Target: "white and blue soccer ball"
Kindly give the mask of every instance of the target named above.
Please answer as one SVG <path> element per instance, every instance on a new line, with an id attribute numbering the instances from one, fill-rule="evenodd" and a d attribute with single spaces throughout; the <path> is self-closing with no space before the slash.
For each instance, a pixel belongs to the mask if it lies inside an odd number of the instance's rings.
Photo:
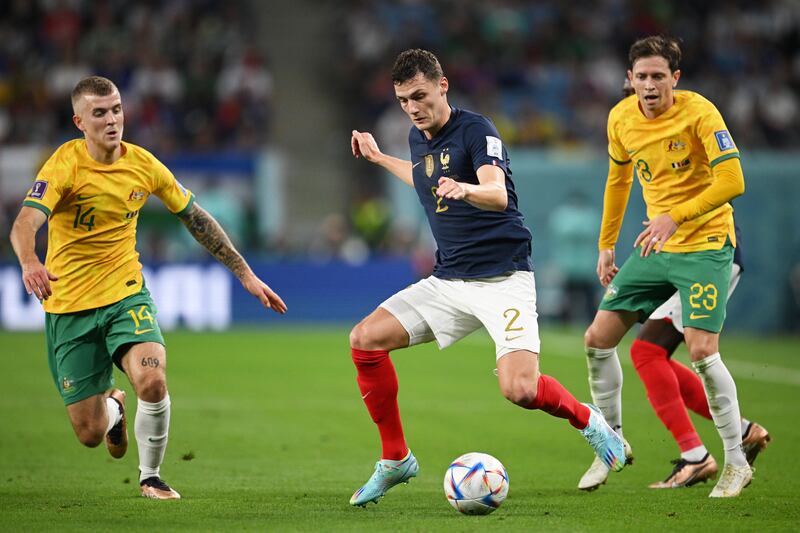
<path id="1" fill-rule="evenodd" d="M 509 489 L 509 479 L 505 468 L 501 462 L 489 454 L 472 452 L 460 456 L 451 463 L 446 472 L 444 479 L 444 491 L 448 501 L 459 512 L 470 515 L 478 515 L 489 514 L 499 507 L 506 497 Z"/>

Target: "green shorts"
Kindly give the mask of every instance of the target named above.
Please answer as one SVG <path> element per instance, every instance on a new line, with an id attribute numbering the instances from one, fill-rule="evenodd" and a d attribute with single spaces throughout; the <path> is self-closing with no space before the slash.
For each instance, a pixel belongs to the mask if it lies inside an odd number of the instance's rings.
<path id="1" fill-rule="evenodd" d="M 658 254 L 652 253 L 647 257 L 641 257 L 638 249 L 631 254 L 608 287 L 599 307 L 601 310 L 638 312 L 641 323 L 677 290 L 681 300 L 683 325 L 717 333 L 721 331 L 726 314 L 726 306 L 734 249 L 729 242 L 722 249 L 716 250 L 681 253 L 662 252 Z"/>
<path id="2" fill-rule="evenodd" d="M 65 404 L 69 405 L 105 391 L 114 385 L 112 362 L 121 369 L 120 359 L 132 343 L 155 342 L 164 345 L 164 340 L 155 317 L 156 309 L 147 288 L 143 287 L 141 291 L 112 304 L 95 309 L 63 314 L 46 313 L 45 330 L 49 365 L 52 376 Z"/>

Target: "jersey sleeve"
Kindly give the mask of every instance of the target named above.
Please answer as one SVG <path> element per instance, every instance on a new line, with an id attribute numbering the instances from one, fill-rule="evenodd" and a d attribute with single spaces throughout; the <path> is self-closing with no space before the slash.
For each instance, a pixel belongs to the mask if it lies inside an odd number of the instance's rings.
<path id="1" fill-rule="evenodd" d="M 499 134 L 493 124 L 487 120 L 482 121 L 477 121 L 469 125 L 465 130 L 465 144 L 470 154 L 475 172 L 483 165 L 493 165 L 501 168 L 506 175 L 510 175 L 510 171 L 508 167 L 508 158 L 506 149 L 501 140 Z"/>
<path id="2" fill-rule="evenodd" d="M 194 195 L 178 181 L 169 169 L 162 163 L 153 156 L 153 174 L 155 181 L 153 192 L 164 204 L 171 213 L 176 214 L 180 214 L 188 210 L 194 202 Z"/>
<path id="3" fill-rule="evenodd" d="M 721 115 L 714 105 L 706 101 L 699 111 L 696 129 L 696 134 L 703 145 L 711 168 L 715 167 L 720 162 L 733 158 L 739 158 L 739 152 L 726 125 Z"/>
<path id="4" fill-rule="evenodd" d="M 743 193 L 745 187 L 743 173 L 738 158 L 724 158 L 713 170 L 714 181 L 711 185 L 689 201 L 681 203 L 669 211 L 670 216 L 676 224 L 699 217 L 726 203 Z"/>
<path id="5" fill-rule="evenodd" d="M 633 179 L 632 167 L 630 164 L 622 165 L 609 158 L 609 170 L 604 193 L 604 204 L 598 246 L 598 250 L 613 249 L 617 241 L 629 198 Z"/>
<path id="6" fill-rule="evenodd" d="M 604 195 L 604 205 L 598 244 L 599 250 L 611 249 L 615 246 L 622 223 L 629 198 L 633 177 L 631 160 L 618 135 L 618 127 L 619 123 L 617 106 L 608 115 L 607 129 L 609 160 L 609 168 Z"/>
<path id="7" fill-rule="evenodd" d="M 62 197 L 66 195 L 71 186 L 74 177 L 75 161 L 68 161 L 63 146 L 57 150 L 45 163 L 37 175 L 23 202 L 24 206 L 36 208 L 43 212 L 49 217 Z"/>
<path id="8" fill-rule="evenodd" d="M 618 129 L 619 121 L 613 109 L 609 116 L 607 124 L 608 152 L 611 162 L 620 165 L 624 165 L 631 162 L 631 160 L 618 135 Z"/>

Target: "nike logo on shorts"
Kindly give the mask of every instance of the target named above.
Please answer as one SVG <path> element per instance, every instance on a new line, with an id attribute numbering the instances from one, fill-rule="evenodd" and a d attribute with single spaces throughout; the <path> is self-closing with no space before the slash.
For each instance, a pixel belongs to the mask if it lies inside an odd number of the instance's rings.
<path id="1" fill-rule="evenodd" d="M 693 312 L 692 312 L 689 317 L 691 320 L 695 320 L 704 318 L 708 318 L 711 316 L 707 314 L 696 314 Z"/>
<path id="2" fill-rule="evenodd" d="M 154 328 L 151 328 L 147 329 L 141 329 L 143 330 L 136 329 L 134 333 L 137 335 L 143 334 L 149 332 L 154 331 Z"/>
<path id="3" fill-rule="evenodd" d="M 518 335 L 513 337 L 507 336 L 506 335 L 505 341 L 509 342 L 520 338 L 524 336 L 524 334 L 522 335 Z"/>

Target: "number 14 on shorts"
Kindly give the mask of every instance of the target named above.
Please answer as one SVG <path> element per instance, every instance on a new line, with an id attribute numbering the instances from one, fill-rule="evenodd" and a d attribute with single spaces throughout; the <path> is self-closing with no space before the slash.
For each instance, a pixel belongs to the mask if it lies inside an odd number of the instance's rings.
<path id="1" fill-rule="evenodd" d="M 153 331 L 154 320 L 152 315 L 146 305 L 142 305 L 137 312 L 132 309 L 127 311 L 134 323 L 134 334 L 139 335 Z M 142 327 L 142 322 L 149 322 L 149 327 Z"/>

